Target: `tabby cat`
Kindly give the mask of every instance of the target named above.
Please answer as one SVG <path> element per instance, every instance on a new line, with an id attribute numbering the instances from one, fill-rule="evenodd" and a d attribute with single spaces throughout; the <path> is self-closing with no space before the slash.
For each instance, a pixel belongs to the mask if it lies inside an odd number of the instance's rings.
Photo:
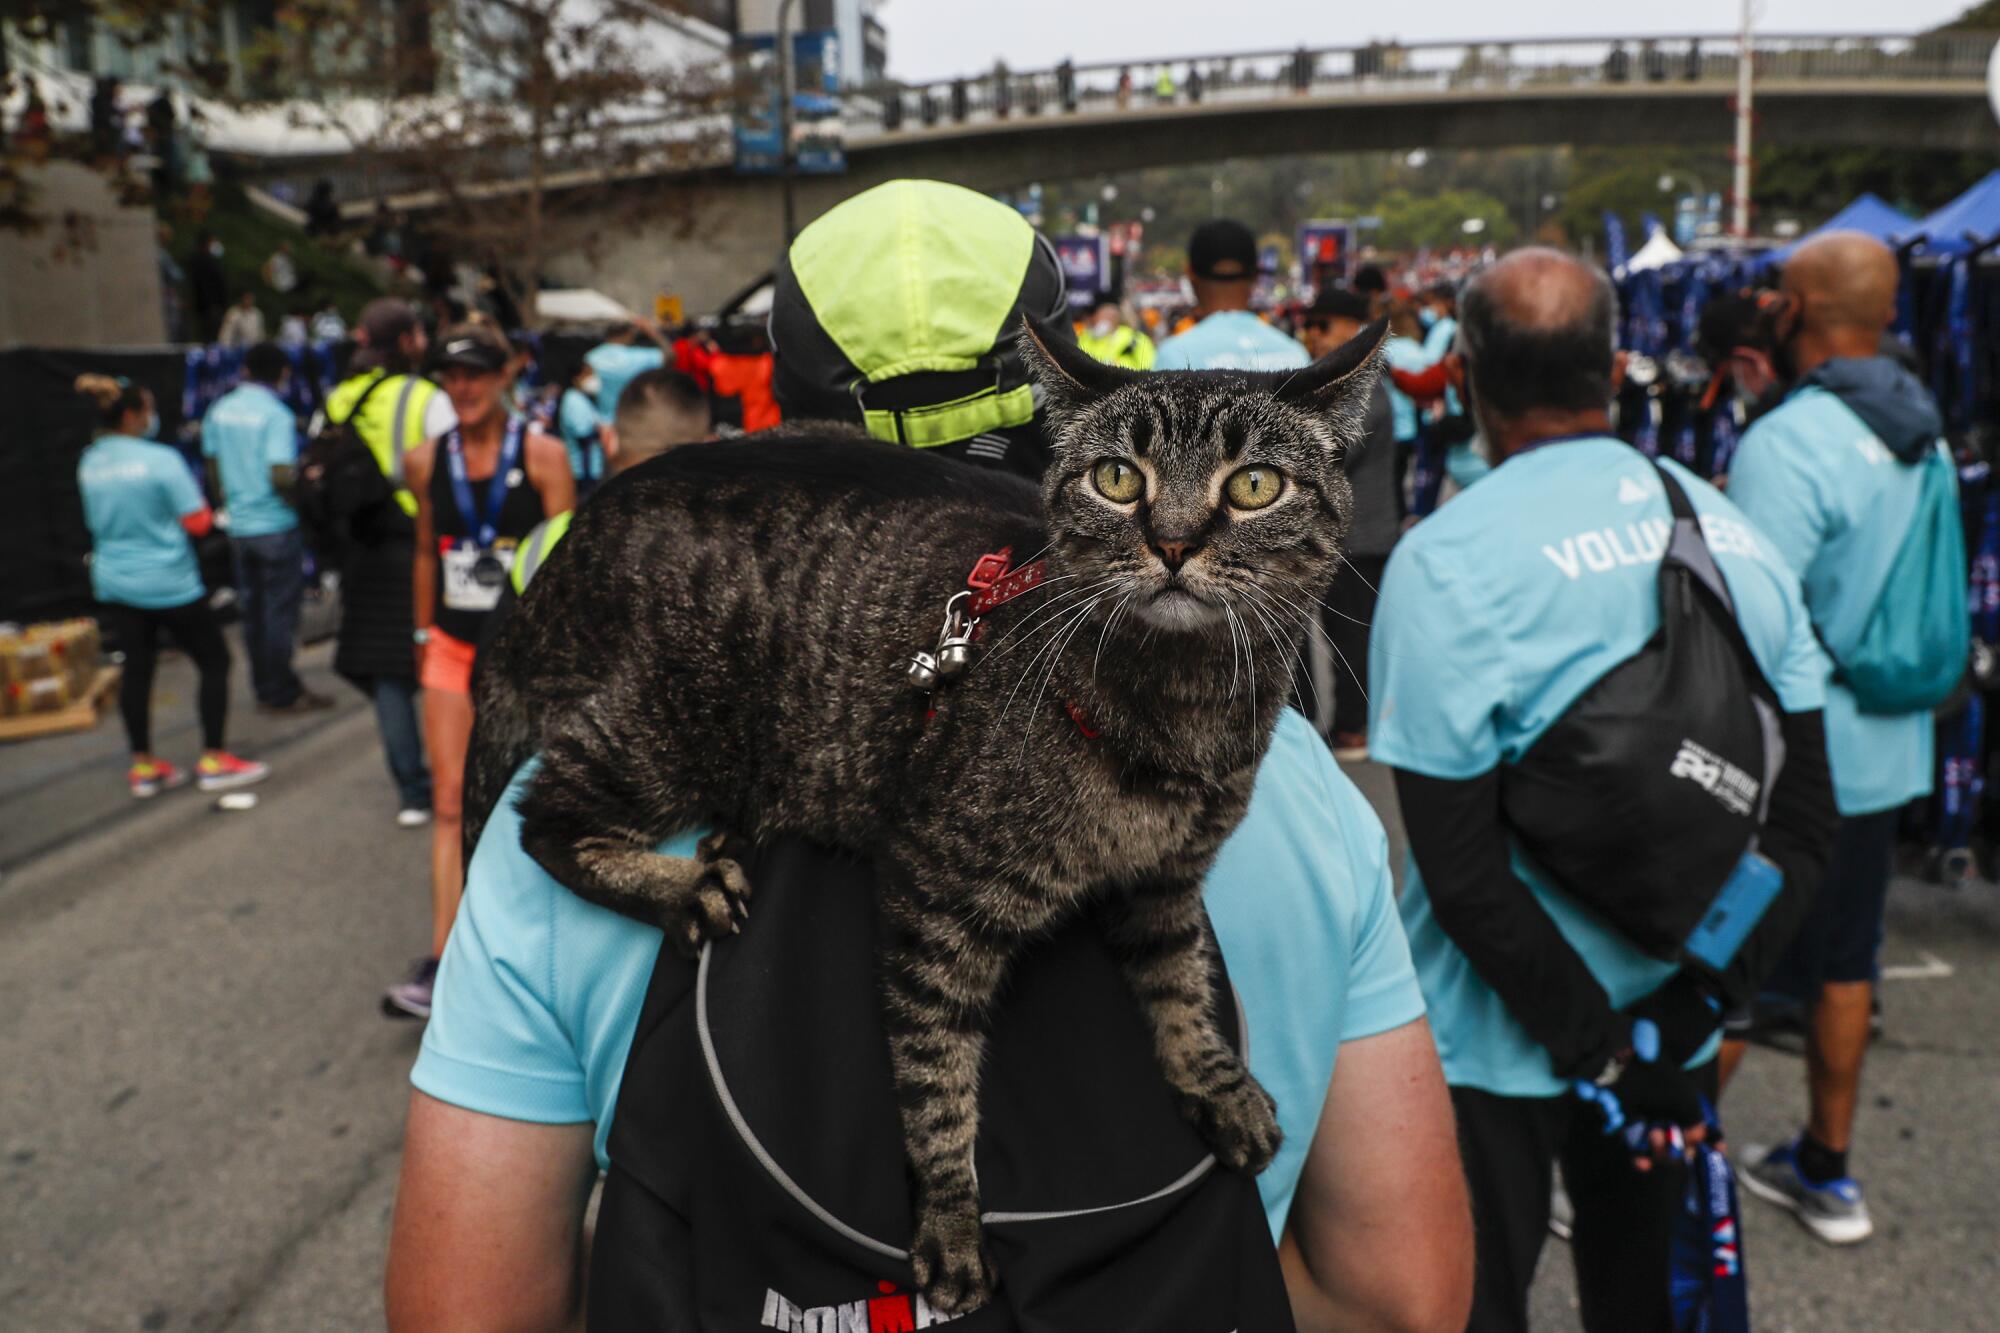
<path id="1" fill-rule="evenodd" d="M 1273 1105 L 1213 1021 L 1208 971 L 1213 941 L 1200 890 L 1217 850 L 1242 817 L 1314 607 L 1335 573 L 1351 493 L 1339 467 L 1379 372 L 1380 325 L 1296 374 L 1134 373 L 1096 363 L 1060 334 L 1030 324 L 1020 339 L 1048 412 L 1055 460 L 1042 487 L 833 430 L 807 430 L 682 448 L 634 469 L 585 507 L 482 663 L 466 822 L 472 839 L 520 761 L 539 750 L 542 765 L 519 801 L 524 849 L 583 898 L 652 923 L 690 954 L 745 921 L 753 889 L 730 854 L 731 838 L 791 834 L 872 857 L 882 886 L 885 1016 L 913 1187 L 915 1276 L 933 1305 L 949 1313 L 978 1307 L 992 1291 L 972 1162 L 985 1012 L 1022 944 L 1074 913 L 1094 912 L 1151 1023 L 1158 1058 L 1185 1114 L 1228 1167 L 1259 1172 L 1280 1143 Z M 935 649 L 946 602 L 982 555 L 1005 548 L 1018 566 L 1045 557 L 1047 581 L 984 616 L 972 669 L 927 697 L 905 679 L 912 652 Z M 652 851 L 671 832 L 702 823 L 718 829 L 691 859 Z"/>

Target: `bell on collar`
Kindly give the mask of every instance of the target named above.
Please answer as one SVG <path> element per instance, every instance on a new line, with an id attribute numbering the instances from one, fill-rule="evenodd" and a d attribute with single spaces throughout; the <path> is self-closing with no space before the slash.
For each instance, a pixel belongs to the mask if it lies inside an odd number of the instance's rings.
<path id="1" fill-rule="evenodd" d="M 908 659 L 906 670 L 907 681 L 913 688 L 928 693 L 935 689 L 940 680 L 939 660 L 930 653 L 918 651 Z"/>
<path id="2" fill-rule="evenodd" d="M 947 680 L 955 679 L 963 674 L 973 662 L 972 639 L 969 633 L 947 638 L 940 644 L 937 655 L 937 670 L 940 677 Z"/>

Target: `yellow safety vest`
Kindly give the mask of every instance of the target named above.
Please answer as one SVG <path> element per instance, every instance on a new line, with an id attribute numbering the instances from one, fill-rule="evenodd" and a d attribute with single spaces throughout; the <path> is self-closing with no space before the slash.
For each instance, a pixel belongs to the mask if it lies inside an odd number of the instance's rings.
<path id="1" fill-rule="evenodd" d="M 425 443 L 423 424 L 433 397 L 441 391 L 435 383 L 416 375 L 397 375 L 370 395 L 350 424 L 395 487 L 396 502 L 413 518 L 418 510 L 417 500 L 406 487 L 403 455 Z M 331 422 L 346 422 L 360 396 L 387 373 L 381 369 L 348 378 L 333 389 L 326 400 L 326 415 Z"/>
<path id="2" fill-rule="evenodd" d="M 522 541 L 516 552 L 510 572 L 510 579 L 516 596 L 524 594 L 529 583 L 548 556 L 568 531 L 574 515 L 574 510 L 565 510 L 537 525 Z"/>
<path id="3" fill-rule="evenodd" d="M 1135 370 L 1150 370 L 1155 363 L 1156 351 L 1153 341 L 1144 333 L 1127 326 L 1121 326 L 1101 340 L 1086 332 L 1078 337 L 1079 347 L 1097 360 Z"/>

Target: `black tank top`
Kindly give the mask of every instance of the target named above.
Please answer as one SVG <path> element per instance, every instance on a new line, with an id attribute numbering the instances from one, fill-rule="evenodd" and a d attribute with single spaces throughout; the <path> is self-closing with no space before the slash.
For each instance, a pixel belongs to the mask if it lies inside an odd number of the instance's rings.
<path id="1" fill-rule="evenodd" d="M 439 441 L 428 490 L 439 556 L 434 581 L 435 628 L 464 642 L 477 643 L 503 588 L 516 545 L 546 516 L 540 494 L 527 477 L 525 461 L 525 418 L 510 414 L 498 464 L 506 469 L 503 494 L 494 514 L 493 473 L 465 476 L 470 517 L 454 479 L 454 452 L 463 447 L 457 428 Z M 491 547 L 482 549 L 479 540 L 482 517 L 491 523 Z"/>

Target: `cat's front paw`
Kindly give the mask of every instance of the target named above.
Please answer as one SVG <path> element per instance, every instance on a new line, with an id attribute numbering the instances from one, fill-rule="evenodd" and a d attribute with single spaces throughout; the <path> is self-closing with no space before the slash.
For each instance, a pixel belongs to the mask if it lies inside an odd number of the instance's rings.
<path id="1" fill-rule="evenodd" d="M 1247 1071 L 1239 1068 L 1240 1080 L 1218 1092 L 1183 1095 L 1183 1111 L 1212 1148 L 1218 1160 L 1230 1168 L 1252 1174 L 1260 1173 L 1271 1161 L 1282 1140 L 1273 1100 Z"/>
<path id="2" fill-rule="evenodd" d="M 929 1304 L 942 1314 L 960 1315 L 981 1307 L 991 1298 L 996 1276 L 984 1248 L 983 1229 L 975 1200 L 951 1207 L 920 1206 L 918 1223 L 911 1249 L 911 1261 L 916 1281 Z"/>
<path id="3" fill-rule="evenodd" d="M 746 874 L 735 860 L 721 854 L 723 842 L 719 835 L 703 840 L 698 856 L 702 870 L 686 892 L 669 902 L 661 928 L 689 958 L 698 954 L 705 941 L 738 933 L 747 918 L 751 887 Z"/>

